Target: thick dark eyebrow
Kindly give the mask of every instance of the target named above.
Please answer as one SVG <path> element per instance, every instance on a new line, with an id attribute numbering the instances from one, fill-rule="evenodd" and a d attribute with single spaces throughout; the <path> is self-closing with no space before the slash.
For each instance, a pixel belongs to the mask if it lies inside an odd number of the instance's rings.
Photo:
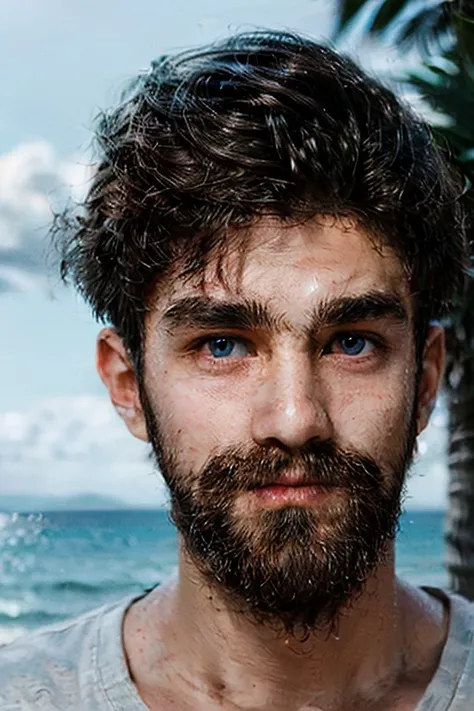
<path id="1" fill-rule="evenodd" d="M 313 332 L 317 331 L 324 327 L 332 327 L 344 324 L 354 324 L 361 321 L 367 321 L 389 319 L 405 324 L 409 322 L 409 317 L 406 305 L 400 296 L 394 293 L 371 291 L 360 295 L 338 297 L 324 301 L 316 306 L 311 314 L 309 330 Z"/>
<path id="2" fill-rule="evenodd" d="M 183 328 L 195 328 L 253 330 L 263 329 L 269 331 L 273 330 L 277 331 L 281 329 L 280 319 L 271 314 L 268 307 L 256 301 L 247 299 L 237 302 L 230 302 L 218 301 L 205 297 L 187 297 L 180 299 L 171 305 L 165 312 L 162 321 L 168 333 Z"/>
<path id="3" fill-rule="evenodd" d="M 162 318 L 162 322 L 166 330 L 170 333 L 182 328 L 260 330 L 280 332 L 284 330 L 294 330 L 283 315 L 274 315 L 267 305 L 247 299 L 237 302 L 218 301 L 207 297 L 196 296 L 179 299 L 167 308 Z M 322 328 L 355 323 L 361 321 L 389 318 L 402 323 L 408 322 L 408 312 L 402 300 L 398 295 L 378 292 L 369 292 L 361 295 L 338 297 L 324 301 L 316 306 L 309 314 L 309 324 L 306 330 L 309 334 L 313 334 Z"/>

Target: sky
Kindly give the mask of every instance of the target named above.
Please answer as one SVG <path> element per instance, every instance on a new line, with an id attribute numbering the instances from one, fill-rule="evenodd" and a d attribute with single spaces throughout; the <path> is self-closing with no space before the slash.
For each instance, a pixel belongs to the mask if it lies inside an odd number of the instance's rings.
<path id="1" fill-rule="evenodd" d="M 333 0 L 160 0 L 83 0 L 79 3 L 50 0 L 0 0 L 0 164 L 0 493 L 17 494 L 72 494 L 92 492 L 117 496 L 135 504 L 163 501 L 163 488 L 148 459 L 148 449 L 129 435 L 109 404 L 94 366 L 94 344 L 99 328 L 80 299 L 59 283 L 57 271 L 47 258 L 47 232 L 52 210 L 60 208 L 69 197 L 78 198 L 84 193 L 90 173 L 92 126 L 98 111 L 114 103 L 128 80 L 147 67 L 157 55 L 222 38 L 234 31 L 267 27 L 298 30 L 321 40 L 330 37 Z M 437 409 L 432 426 L 420 443 L 421 457 L 409 488 L 411 506 L 445 506 L 446 482 L 444 409 Z M 356 31 L 346 45 L 373 73 L 395 67 L 400 60 L 391 52 L 369 47 L 359 48 Z"/>

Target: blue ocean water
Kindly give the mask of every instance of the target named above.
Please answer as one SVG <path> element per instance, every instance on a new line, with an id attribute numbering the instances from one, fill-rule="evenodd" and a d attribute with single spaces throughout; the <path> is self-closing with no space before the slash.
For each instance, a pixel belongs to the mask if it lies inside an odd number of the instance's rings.
<path id="1" fill-rule="evenodd" d="M 177 542 L 175 530 L 164 510 L 121 510 L 113 511 L 57 512 L 38 514 L 0 514 L 0 643 L 12 639 L 25 631 L 79 614 L 106 602 L 153 587 L 171 575 L 177 566 Z M 447 579 L 443 566 L 443 512 L 408 512 L 403 515 L 397 545 L 397 570 L 404 578 L 414 583 L 446 587 Z"/>

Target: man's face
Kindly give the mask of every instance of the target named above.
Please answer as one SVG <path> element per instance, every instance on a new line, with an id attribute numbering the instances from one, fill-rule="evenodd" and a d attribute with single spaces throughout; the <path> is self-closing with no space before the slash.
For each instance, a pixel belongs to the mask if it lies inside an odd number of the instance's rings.
<path id="1" fill-rule="evenodd" d="M 143 404 L 147 420 L 148 436 L 171 492 L 173 515 L 183 539 L 185 551 L 210 584 L 218 587 L 235 605 L 259 620 L 281 622 L 286 629 L 310 629 L 333 621 L 345 603 L 358 593 L 378 563 L 395 530 L 404 478 L 415 442 L 415 391 L 416 369 L 411 305 L 406 278 L 398 258 L 387 248 L 376 249 L 363 231 L 328 219 L 289 228 L 270 220 L 255 226 L 242 261 L 232 254 L 224 263 L 225 285 L 209 267 L 203 287 L 199 280 L 162 285 L 146 331 Z"/>

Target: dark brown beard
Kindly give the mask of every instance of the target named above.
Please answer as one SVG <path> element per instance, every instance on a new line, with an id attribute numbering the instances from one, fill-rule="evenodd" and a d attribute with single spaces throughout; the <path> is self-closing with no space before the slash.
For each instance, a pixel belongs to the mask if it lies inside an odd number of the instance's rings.
<path id="1" fill-rule="evenodd" d="M 180 470 L 159 430 L 151 408 L 147 403 L 147 420 L 150 440 L 157 463 L 169 487 L 171 498 L 171 516 L 183 539 L 186 551 L 208 584 L 226 598 L 230 605 L 260 623 L 303 637 L 334 624 L 343 608 L 361 593 L 369 576 L 382 561 L 388 542 L 394 538 L 401 510 L 401 500 L 406 471 L 411 461 L 416 435 L 414 421 L 405 441 L 394 458 L 393 470 L 384 474 L 371 458 L 355 452 L 342 450 L 333 442 L 315 442 L 292 454 L 256 446 L 249 448 L 228 448 L 210 459 L 202 470 L 196 473 Z M 248 512 L 236 514 L 236 500 L 252 489 L 272 484 L 282 473 L 296 470 L 309 482 L 338 489 L 337 495 L 328 497 L 324 504 L 310 507 L 292 506 L 277 509 L 251 508 Z"/>

